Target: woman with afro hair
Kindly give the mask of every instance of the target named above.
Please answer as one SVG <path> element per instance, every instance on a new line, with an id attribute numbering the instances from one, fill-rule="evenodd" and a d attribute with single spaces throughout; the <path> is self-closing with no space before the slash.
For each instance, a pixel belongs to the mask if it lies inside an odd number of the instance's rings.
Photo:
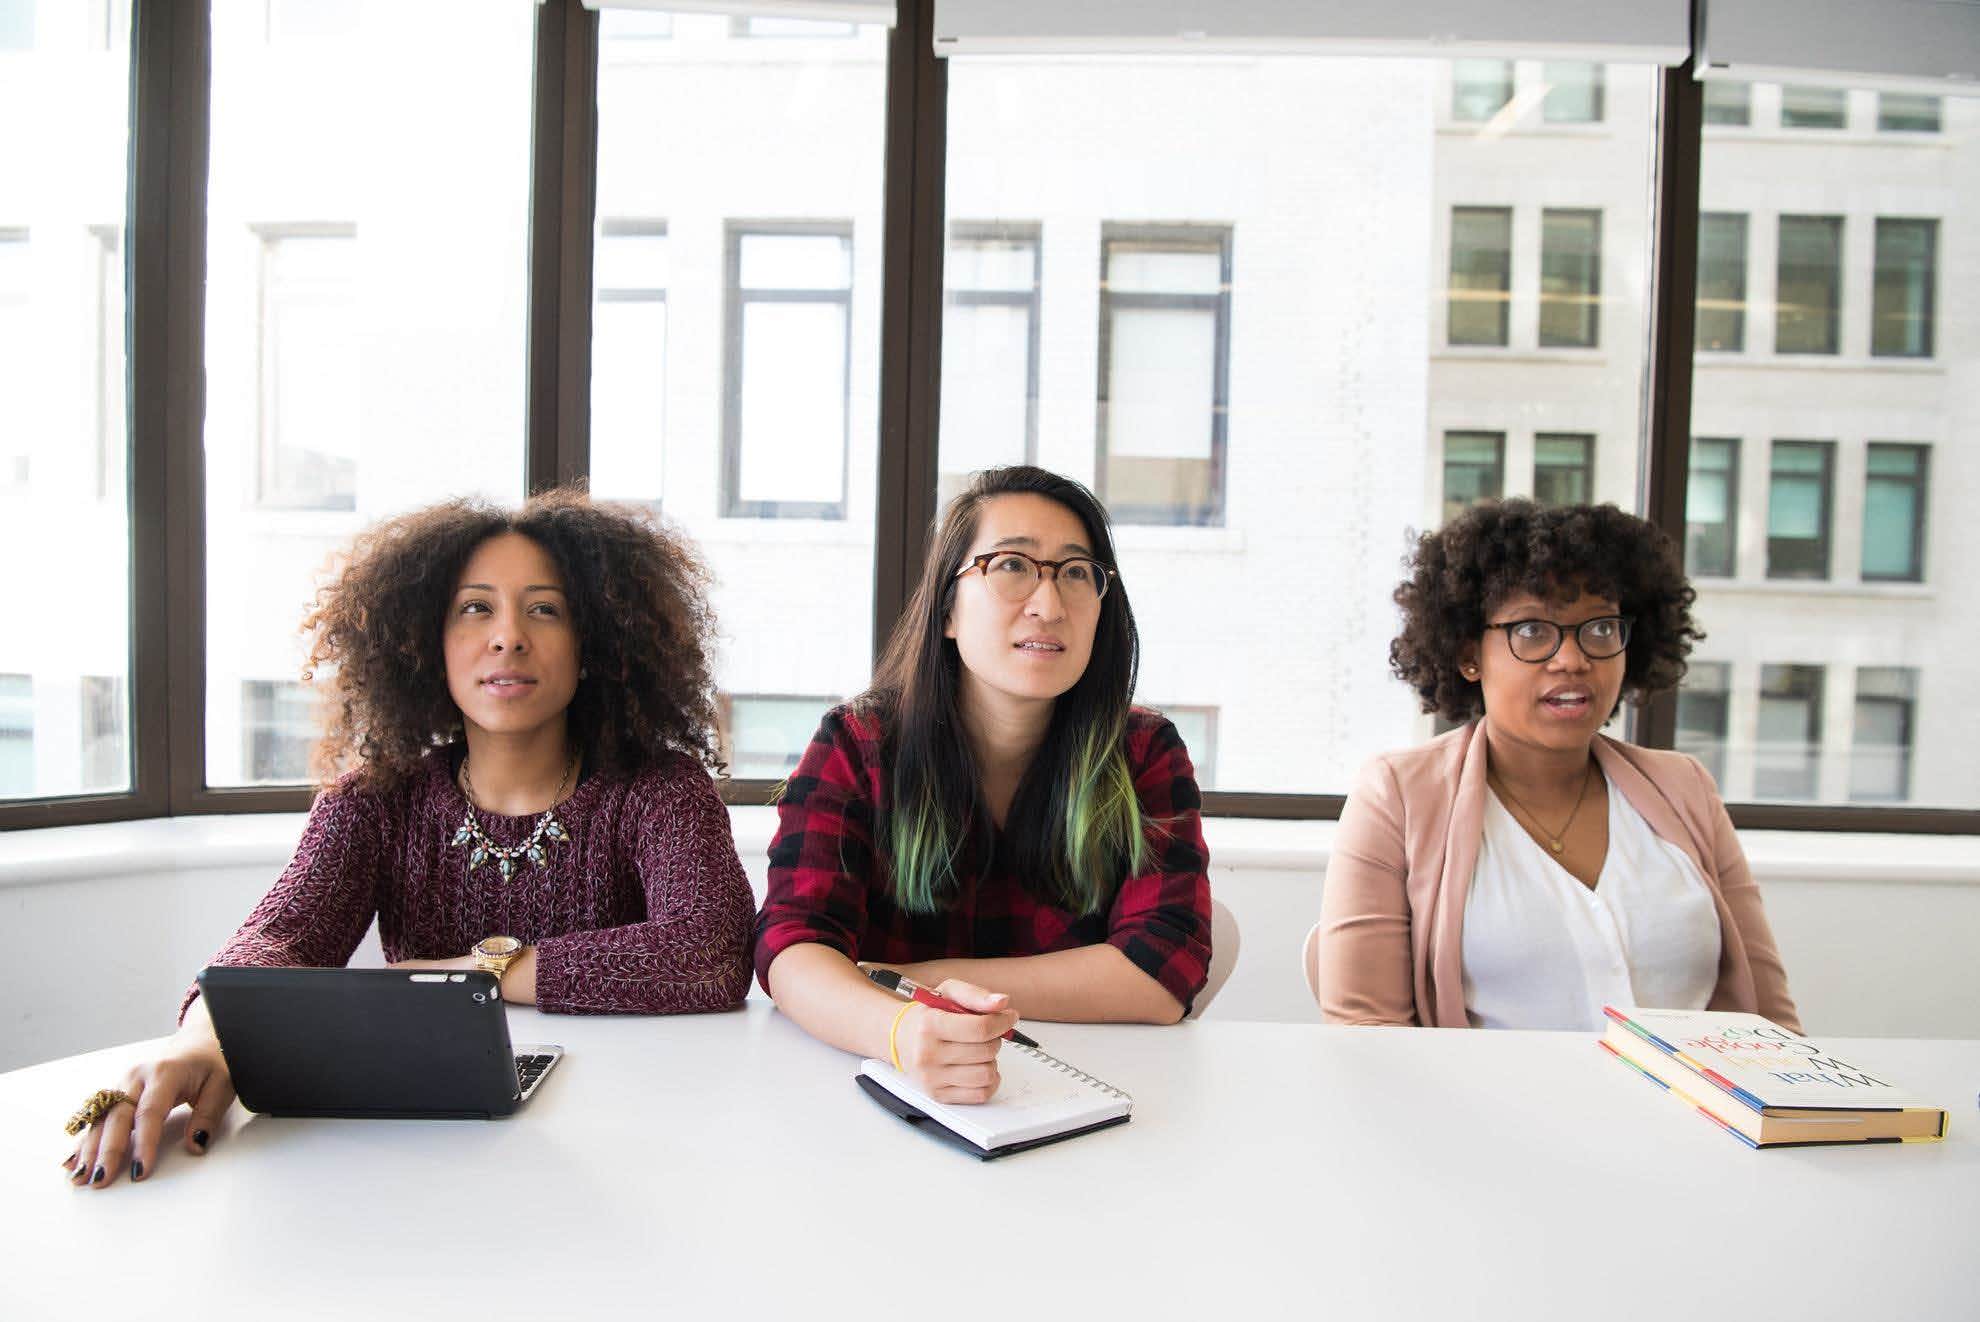
<path id="1" fill-rule="evenodd" d="M 597 504 L 575 491 L 551 491 L 512 511 L 460 500 L 402 515 L 361 535 L 305 620 L 311 676 L 326 693 L 326 728 L 317 759 L 325 780 L 289 866 L 212 963 L 251 966 L 343 966 L 376 920 L 384 955 L 395 967 L 495 971 L 504 999 L 562 1013 L 666 1013 L 731 1009 L 747 995 L 753 902 L 710 771 L 717 763 L 706 573 L 689 544 L 632 508 Z M 153 1170 L 166 1114 L 188 1103 L 184 1150 L 203 1155 L 235 1093 L 208 1017 L 194 990 L 164 1053 L 131 1069 L 121 1087 L 131 1097 L 88 1130 L 64 1166 L 72 1180 L 99 1188 Z"/>
<path id="2" fill-rule="evenodd" d="M 1417 748 L 1376 758 L 1362 770 L 1345 806 L 1328 868 L 1311 972 L 1323 1015 L 1335 1023 L 1600 1030 L 1603 1004 L 1756 1012 L 1792 1029 L 1799 1024 L 1757 888 L 1711 776 L 1689 755 L 1624 744 L 1599 732 L 1621 706 L 1675 688 L 1697 631 L 1676 547 L 1659 529 L 1610 505 L 1553 507 L 1515 499 L 1477 505 L 1417 541 L 1396 596 L 1403 624 L 1389 651 L 1392 671 L 1419 694 L 1423 710 L 1461 724 Z"/>

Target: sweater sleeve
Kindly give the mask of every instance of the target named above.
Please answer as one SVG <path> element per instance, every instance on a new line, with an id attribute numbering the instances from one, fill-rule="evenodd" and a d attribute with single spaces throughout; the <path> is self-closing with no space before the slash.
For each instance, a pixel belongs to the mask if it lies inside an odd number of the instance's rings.
<path id="1" fill-rule="evenodd" d="M 766 897 L 756 925 L 755 966 L 759 982 L 768 993 L 768 971 L 776 957 L 791 946 L 807 942 L 822 943 L 856 961 L 867 922 L 867 890 L 875 878 L 874 806 L 862 779 L 860 753 L 843 708 L 826 714 L 778 800 L 779 827 L 770 847 Z"/>
<path id="2" fill-rule="evenodd" d="M 318 795 L 290 864 L 242 925 L 208 963 L 215 965 L 258 967 L 342 967 L 364 938 L 375 915 L 377 874 L 385 853 L 385 811 L 379 796 L 351 788 L 348 783 Z M 196 983 L 182 996 L 180 1020 L 199 992 Z"/>
<path id="3" fill-rule="evenodd" d="M 1318 931 L 1318 1000 L 1324 1019 L 1335 1024 L 1414 1025 L 1419 1022 L 1415 1004 L 1401 792 L 1390 764 L 1379 757 L 1363 768 L 1343 808 L 1325 878 Z"/>
<path id="4" fill-rule="evenodd" d="M 728 812 L 706 771 L 684 757 L 642 777 L 628 797 L 634 863 L 646 901 L 647 919 L 622 926 L 566 934 L 536 943 L 536 1004 L 547 1013 L 630 1013 L 653 1014 L 724 1010 L 740 1005 L 748 990 L 748 947 L 753 898 L 734 844 Z"/>
<path id="5" fill-rule="evenodd" d="M 1211 911 L 1207 848 L 1201 830 L 1201 796 L 1184 743 L 1171 721 L 1160 718 L 1130 732 L 1130 760 L 1144 824 L 1144 856 L 1141 868 L 1123 881 L 1110 908 L 1106 941 L 1173 996 L 1188 1011 L 1207 980 L 1211 955 Z"/>

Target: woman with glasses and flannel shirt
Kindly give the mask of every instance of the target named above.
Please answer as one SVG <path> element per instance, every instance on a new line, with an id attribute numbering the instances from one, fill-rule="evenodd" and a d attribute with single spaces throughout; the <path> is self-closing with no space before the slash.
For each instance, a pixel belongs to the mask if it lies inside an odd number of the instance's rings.
<path id="1" fill-rule="evenodd" d="M 820 1039 L 867 1056 L 893 1060 L 937 1101 L 982 1102 L 996 1092 L 999 1037 L 1019 1019 L 1175 1023 L 1205 983 L 1210 957 L 1210 899 L 1194 769 L 1172 723 L 1131 703 L 1138 639 L 1127 592 L 1116 572 L 1107 513 L 1083 485 L 1032 466 L 980 473 L 947 508 L 914 595 L 867 693 L 828 713 L 783 792 L 756 939 L 756 974 L 781 1009 Z M 890 968 L 978 1013 L 961 1015 L 898 999 L 865 977 L 860 966 Z"/>
<path id="2" fill-rule="evenodd" d="M 1463 724 L 1417 748 L 1376 758 L 1364 768 L 1345 805 L 1329 864 L 1310 973 L 1325 1018 L 1337 1023 L 1601 1030 L 1603 1004 L 1756 1012 L 1792 1029 L 1799 1023 L 1756 885 L 1709 773 L 1689 755 L 1620 743 L 1599 733 L 1627 696 L 1637 701 L 1677 687 L 1697 631 L 1676 545 L 1655 527 L 1610 505 L 1552 507 L 1518 499 L 1477 505 L 1417 542 L 1409 576 L 1394 593 L 1404 624 L 1390 651 L 1392 670 L 1419 694 L 1423 710 Z"/>

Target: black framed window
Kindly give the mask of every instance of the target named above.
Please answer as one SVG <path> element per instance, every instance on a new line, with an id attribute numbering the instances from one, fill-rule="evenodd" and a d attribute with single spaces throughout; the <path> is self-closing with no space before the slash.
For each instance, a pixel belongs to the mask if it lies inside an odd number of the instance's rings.
<path id="1" fill-rule="evenodd" d="M 1757 799 L 1805 800 L 1817 797 L 1822 743 L 1824 666 L 1801 664 L 1770 664 L 1761 666 L 1754 790 Z"/>
<path id="2" fill-rule="evenodd" d="M 1102 291 L 1100 303 L 1098 445 L 1099 489 L 1117 523 L 1213 525 L 1223 521 L 1230 346 L 1232 238 L 1229 228 L 1106 223 L 1102 229 Z"/>
<path id="3" fill-rule="evenodd" d="M 1685 567 L 1691 576 L 1731 577 L 1736 570 L 1739 469 L 1739 441 L 1735 438 L 1694 437 L 1691 443 L 1686 508 Z"/>
<path id="4" fill-rule="evenodd" d="M 601 221 L 594 247 L 589 434 L 589 474 L 593 488 L 613 497 L 661 504 L 666 456 L 670 261 L 671 243 L 667 221 L 655 218 L 614 217 Z"/>
<path id="5" fill-rule="evenodd" d="M 1875 226 L 1875 263 L 1871 351 L 1874 356 L 1917 357 L 1929 358 L 1934 354 L 1938 220 L 1930 219 L 1878 217 Z"/>
<path id="6" fill-rule="evenodd" d="M 1036 222 L 958 222 L 951 225 L 944 265 L 945 287 L 942 346 L 941 452 L 937 499 L 944 502 L 963 487 L 969 473 L 989 467 L 1034 462 L 1037 456 L 1040 331 L 1041 230 Z"/>
<path id="7" fill-rule="evenodd" d="M 832 696 L 738 693 L 718 696 L 722 756 L 733 778 L 782 781 L 794 771 L 826 711 L 844 699 Z"/>
<path id="8" fill-rule="evenodd" d="M 1461 430 L 1444 433 L 1442 518 L 1448 520 L 1479 501 L 1498 498 L 1504 493 L 1505 439 L 1504 432 Z"/>
<path id="9" fill-rule="evenodd" d="M 1727 762 L 1726 751 L 1730 725 L 1731 666 L 1724 662 L 1692 660 L 1678 693 L 1675 748 L 1700 760 L 1723 790 Z"/>
<path id="10" fill-rule="evenodd" d="M 1448 300 L 1447 339 L 1451 345 L 1505 346 L 1509 343 L 1512 209 L 1508 207 L 1483 207 L 1460 206 L 1452 209 L 1450 270 Z"/>
<path id="11" fill-rule="evenodd" d="M 1700 351 L 1737 352 L 1745 348 L 1745 317 L 1747 297 L 1747 254 L 1748 218 L 1744 213 L 1710 212 L 1699 215 L 1695 332 L 1695 348 Z"/>
<path id="12" fill-rule="evenodd" d="M 1476 59 L 1460 59 L 1452 62 L 1452 89 L 1451 118 L 1458 123 L 1486 123 L 1498 114 L 1513 99 L 1514 67 L 1510 60 Z"/>
<path id="13" fill-rule="evenodd" d="M 1782 215 L 1779 219 L 1775 345 L 1776 353 L 1833 355 L 1839 352 L 1841 300 L 1843 219 L 1838 216 Z"/>
<path id="14" fill-rule="evenodd" d="M 1781 123 L 1783 128 L 1806 129 L 1842 129 L 1847 127 L 1847 92 L 1838 89 L 1788 85 L 1781 88 Z"/>
<path id="15" fill-rule="evenodd" d="M 1834 442 L 1824 441 L 1776 440 L 1771 447 L 1768 519 L 1767 577 L 1828 579 L 1830 568 Z"/>
<path id="16" fill-rule="evenodd" d="M 820 222 L 729 222 L 726 235 L 728 301 L 724 425 L 724 512 L 728 517 L 845 519 L 848 493 L 853 265 L 853 226 L 849 221 Z"/>
<path id="17" fill-rule="evenodd" d="M 1601 299 L 1602 217 L 1600 210 L 1546 208 L 1542 214 L 1539 342 L 1542 347 L 1596 347 L 1599 342 L 1599 318 Z"/>
<path id="18" fill-rule="evenodd" d="M 1855 802 L 1901 802 L 1910 799 L 1918 672 L 1909 667 L 1863 667 L 1857 669 L 1848 795 Z"/>
<path id="19" fill-rule="evenodd" d="M 1868 580 L 1920 582 L 1923 578 L 1925 533 L 1927 519 L 1929 447 L 1920 444 L 1874 443 L 1867 445 L 1861 577 Z"/>
<path id="20" fill-rule="evenodd" d="M 1604 120 L 1605 85 L 1603 65 L 1582 61 L 1548 61 L 1542 65 L 1542 75 L 1546 88 L 1542 104 L 1543 122 L 1557 124 L 1590 124 Z"/>
<path id="21" fill-rule="evenodd" d="M 353 510 L 357 500 L 358 442 L 364 431 L 359 396 L 351 386 L 362 377 L 358 363 L 356 226 L 338 225 L 260 228 L 259 400 L 258 405 L 259 462 L 258 503 L 267 508 Z"/>
<path id="22" fill-rule="evenodd" d="M 1702 84 L 1704 124 L 1713 126 L 1746 127 L 1751 125 L 1751 87 L 1748 83 L 1713 80 Z"/>
<path id="23" fill-rule="evenodd" d="M 1543 433 L 1535 435 L 1533 492 L 1534 500 L 1545 505 L 1588 504 L 1593 494 L 1594 435 L 1585 433 Z"/>
<path id="24" fill-rule="evenodd" d="M 321 734 L 316 699 L 305 684 L 278 680 L 244 680 L 241 686 L 242 773 L 246 784 L 282 784 L 308 780 L 312 750 Z"/>
<path id="25" fill-rule="evenodd" d="M 1914 133 L 1938 133 L 1942 126 L 1942 98 L 1932 95 L 1884 92 L 1879 94 L 1877 128 L 1879 132 Z"/>

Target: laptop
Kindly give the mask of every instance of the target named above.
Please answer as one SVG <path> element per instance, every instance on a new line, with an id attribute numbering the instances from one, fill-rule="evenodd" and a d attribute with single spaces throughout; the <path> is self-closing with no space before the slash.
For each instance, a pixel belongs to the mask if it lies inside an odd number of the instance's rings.
<path id="1" fill-rule="evenodd" d="M 564 1052 L 556 1045 L 512 1046 L 497 977 L 488 972 L 373 969 L 210 967 L 197 976 L 240 1102 L 250 1111 L 277 1116 L 384 1118 L 491 1118 L 511 1114 L 529 1099 Z"/>

